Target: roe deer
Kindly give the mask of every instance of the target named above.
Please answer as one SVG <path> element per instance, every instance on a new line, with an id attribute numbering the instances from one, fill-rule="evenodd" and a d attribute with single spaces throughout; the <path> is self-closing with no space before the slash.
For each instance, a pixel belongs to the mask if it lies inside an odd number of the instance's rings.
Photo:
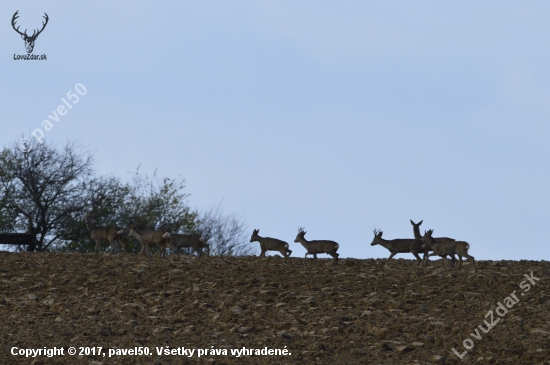
<path id="1" fill-rule="evenodd" d="M 304 236 L 307 232 L 303 228 L 299 228 L 299 231 L 294 241 L 302 244 L 307 251 L 304 257 L 304 264 L 306 259 L 309 254 L 313 255 L 315 260 L 317 260 L 317 254 L 324 253 L 331 255 L 334 259 L 334 265 L 338 260 L 339 255 L 336 251 L 339 249 L 339 244 L 333 241 L 327 240 L 317 240 L 307 241 Z"/>
<path id="2" fill-rule="evenodd" d="M 167 232 L 163 234 L 163 237 L 169 239 L 168 244 L 172 252 L 172 260 L 174 259 L 174 255 L 177 251 L 179 258 L 179 248 L 193 248 L 197 253 L 199 257 L 202 257 L 202 249 L 206 247 L 208 256 L 210 255 L 210 246 L 203 241 L 205 241 L 203 236 L 196 234 L 176 234 Z"/>
<path id="3" fill-rule="evenodd" d="M 260 237 L 258 234 L 260 229 L 255 229 L 252 234 L 250 242 L 255 242 L 255 241 L 260 243 L 261 253 L 259 256 L 258 260 L 265 256 L 266 251 L 278 251 L 283 255 L 285 262 L 292 252 L 289 248 L 289 244 L 281 240 L 273 238 L 267 237 Z"/>
<path id="4" fill-rule="evenodd" d="M 371 244 L 373 246 L 379 244 L 389 250 L 391 253 L 390 257 L 386 260 L 388 265 L 392 257 L 399 253 L 411 253 L 416 257 L 419 266 L 422 260 L 421 260 L 418 254 L 422 249 L 423 241 L 416 239 L 400 239 L 386 240 L 382 238 L 383 231 L 374 229 L 374 238 Z"/>
<path id="5" fill-rule="evenodd" d="M 95 241 L 96 245 L 95 246 L 94 253 L 100 253 L 101 245 L 102 241 L 108 241 L 111 245 L 110 255 L 112 254 L 115 248 L 117 241 L 121 246 L 125 253 L 125 244 L 123 240 L 123 231 L 119 227 L 115 226 L 100 227 L 96 226 L 93 219 L 93 215 L 88 215 L 88 212 L 86 212 L 85 217 L 86 225 L 90 233 L 91 238 Z"/>
<path id="6" fill-rule="evenodd" d="M 139 241 L 142 246 L 142 248 L 138 254 L 142 254 L 145 250 L 147 255 L 149 255 L 149 248 L 151 244 L 158 246 L 160 250 L 162 257 L 165 250 L 169 243 L 169 239 L 164 237 L 165 231 L 161 230 L 138 230 L 134 224 L 128 224 L 129 236 L 133 236 Z"/>
<path id="7" fill-rule="evenodd" d="M 423 221 L 422 219 L 419 223 L 414 223 L 411 219 L 410 222 L 413 227 L 413 231 L 415 239 L 420 240 L 424 237 L 420 234 L 420 230 L 419 228 Z M 424 267 L 427 263 L 429 255 L 429 251 L 433 251 L 429 243 L 424 242 L 424 247 L 423 245 L 424 253 L 422 265 Z M 446 237 L 437 237 L 439 238 L 434 238 L 435 242 L 441 243 L 444 242 L 451 241 L 455 241 L 455 239 Z M 453 263 L 453 265 L 456 259 L 454 255 L 452 255 Z"/>
<path id="8" fill-rule="evenodd" d="M 447 265 L 447 260 L 446 256 L 449 255 L 452 257 L 453 263 L 451 269 L 455 268 L 454 267 L 454 263 L 455 259 L 454 254 L 458 255 L 460 260 L 458 268 L 462 265 L 462 257 L 466 257 L 468 261 L 472 261 L 475 272 L 476 270 L 475 261 L 474 257 L 468 254 L 468 250 L 470 246 L 467 242 L 461 241 L 456 241 L 436 242 L 432 236 L 433 230 L 429 230 L 424 233 L 423 241 L 431 246 L 434 252 L 428 256 L 435 256 L 437 255 L 443 258 Z M 446 267 L 447 271 L 449 269 Z"/>

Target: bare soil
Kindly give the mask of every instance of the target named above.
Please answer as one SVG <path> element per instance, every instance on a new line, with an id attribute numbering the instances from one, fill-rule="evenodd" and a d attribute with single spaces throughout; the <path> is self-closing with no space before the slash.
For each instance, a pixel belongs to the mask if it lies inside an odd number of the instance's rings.
<path id="1" fill-rule="evenodd" d="M 550 263 L 546 261 L 479 261 L 477 273 L 469 263 L 452 272 L 444 271 L 441 261 L 433 261 L 427 268 L 417 267 L 412 260 L 393 260 L 388 268 L 383 260 L 342 259 L 336 266 L 326 259 L 319 260 L 291 258 L 286 265 L 280 257 L 209 258 L 184 257 L 174 261 L 120 254 L 112 255 L 1 252 L 0 257 L 0 364 L 231 364 L 457 364 L 461 363 L 530 364 L 550 364 Z M 197 356 L 157 355 L 156 347 L 225 350 L 229 355 L 209 355 Z M 65 356 L 27 358 L 10 354 L 13 348 L 64 348 Z M 486 333 L 485 316 L 514 292 L 519 300 L 500 317 L 494 312 L 493 322 L 500 320 Z M 231 356 L 231 349 L 288 349 L 290 356 Z M 148 346 L 151 356 L 108 356 L 108 349 L 130 349 Z M 67 355 L 69 347 L 99 347 L 107 355 Z M 524 275 L 530 273 L 539 280 L 527 291 L 519 286 L 529 282 Z M 472 347 L 461 361 L 452 351 L 454 347 L 459 354 L 465 352 L 464 343 Z"/>

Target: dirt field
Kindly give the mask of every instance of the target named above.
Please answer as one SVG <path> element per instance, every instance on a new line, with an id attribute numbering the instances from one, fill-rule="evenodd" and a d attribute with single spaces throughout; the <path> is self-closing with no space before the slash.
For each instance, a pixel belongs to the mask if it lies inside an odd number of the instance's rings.
<path id="1" fill-rule="evenodd" d="M 286 265 L 280 257 L 270 257 L 259 262 L 254 258 L 203 258 L 186 257 L 173 262 L 130 255 L 96 256 L 88 254 L 20 253 L 1 252 L 0 269 L 0 364 L 227 364 L 231 363 L 254 364 L 447 364 L 472 363 L 519 364 L 550 364 L 550 263 L 546 261 L 481 261 L 475 274 L 470 264 L 465 264 L 460 271 L 447 273 L 439 260 L 426 268 L 417 267 L 412 260 L 394 260 L 389 268 L 384 260 L 343 259 L 335 267 L 330 260 L 308 261 L 305 267 L 301 258 L 292 258 Z M 21 349 L 40 349 L 62 347 L 65 355 L 52 357 L 40 356 L 33 358 L 10 354 Z M 231 355 L 231 351 L 249 349 L 287 349 L 288 355 Z M 108 355 L 109 349 L 131 349 L 148 347 L 151 356 Z M 157 355 L 157 348 L 172 349 L 195 349 L 194 355 Z M 81 347 L 101 347 L 106 356 L 78 355 Z M 451 350 L 464 354 L 465 345 L 470 348 L 461 361 Z M 68 355 L 69 347 L 76 347 L 77 356 Z M 534 286 L 524 275 L 532 273 Z M 495 325 L 488 332 L 486 322 Z M 198 349 L 203 349 L 203 356 L 198 357 Z"/>

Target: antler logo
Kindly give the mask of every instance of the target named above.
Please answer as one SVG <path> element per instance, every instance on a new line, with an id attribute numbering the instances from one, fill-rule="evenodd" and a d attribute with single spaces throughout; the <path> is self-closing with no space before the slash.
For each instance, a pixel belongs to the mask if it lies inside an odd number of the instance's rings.
<path id="1" fill-rule="evenodd" d="M 35 42 L 39 34 L 43 31 L 47 24 L 49 19 L 48 15 L 45 12 L 45 22 L 43 22 L 42 29 L 38 30 L 34 30 L 33 35 L 29 36 L 26 29 L 24 33 L 19 30 L 19 25 L 16 29 L 16 19 L 19 18 L 18 11 L 16 11 L 12 18 L 12 26 L 15 31 L 20 34 L 22 38 L 25 42 L 25 46 L 28 54 L 32 53 L 34 48 Z"/>

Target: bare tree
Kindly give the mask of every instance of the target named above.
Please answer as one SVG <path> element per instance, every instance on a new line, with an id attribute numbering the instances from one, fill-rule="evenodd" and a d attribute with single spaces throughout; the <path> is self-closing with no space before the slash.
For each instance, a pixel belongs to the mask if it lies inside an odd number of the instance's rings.
<path id="1" fill-rule="evenodd" d="M 40 251 L 49 249 L 64 240 L 62 232 L 74 218 L 74 214 L 78 214 L 90 205 L 91 200 L 90 191 L 86 186 L 86 182 L 93 180 L 92 164 L 93 160 L 91 153 L 84 151 L 76 142 L 68 142 L 58 151 L 49 143 L 38 144 L 32 149 L 26 152 L 20 151 L 16 143 L 0 152 L 0 217 L 11 217 L 9 224 L 3 229 L 30 233 L 36 236 L 39 243 L 37 249 Z"/>
<path id="2" fill-rule="evenodd" d="M 250 245 L 247 234 L 249 229 L 242 219 L 236 214 L 226 214 L 221 210 L 221 203 L 216 207 L 212 207 L 204 211 L 199 213 L 196 228 L 196 233 L 200 233 L 204 238 L 206 243 L 210 244 L 210 254 L 220 256 L 235 256 L 250 255 L 256 252 L 256 246 Z"/>
<path id="3" fill-rule="evenodd" d="M 142 229 L 157 229 L 162 225 L 168 224 L 171 232 L 178 232 L 186 234 L 202 234 L 211 247 L 213 255 L 243 255 L 251 253 L 254 249 L 247 243 L 246 226 L 236 214 L 228 215 L 222 212 L 220 206 L 199 213 L 188 206 L 189 194 L 185 193 L 185 180 L 181 178 L 158 178 L 156 172 L 151 176 L 143 175 L 138 168 L 129 182 L 124 183 L 117 177 L 94 177 L 92 153 L 83 150 L 76 142 L 68 142 L 58 150 L 50 143 L 41 144 L 27 152 L 21 152 L 16 143 L 0 152 L 0 233 L 25 232 L 35 235 L 39 241 L 38 250 L 46 250 L 92 252 L 95 247 L 85 223 L 85 212 L 92 213 L 97 226 L 112 226 L 127 227 L 130 222 Z M 126 246 L 129 252 L 137 252 L 141 247 L 136 240 L 126 237 Z"/>
<path id="4" fill-rule="evenodd" d="M 191 210 L 188 204 L 189 194 L 184 192 L 185 186 L 185 180 L 182 178 L 158 178 L 156 170 L 151 177 L 140 173 L 139 166 L 131 180 L 127 185 L 127 196 L 126 194 L 122 215 L 126 217 L 134 224 L 141 229 L 157 229 L 163 225 L 168 225 L 171 231 L 182 231 L 187 232 L 195 230 L 197 212 Z"/>

